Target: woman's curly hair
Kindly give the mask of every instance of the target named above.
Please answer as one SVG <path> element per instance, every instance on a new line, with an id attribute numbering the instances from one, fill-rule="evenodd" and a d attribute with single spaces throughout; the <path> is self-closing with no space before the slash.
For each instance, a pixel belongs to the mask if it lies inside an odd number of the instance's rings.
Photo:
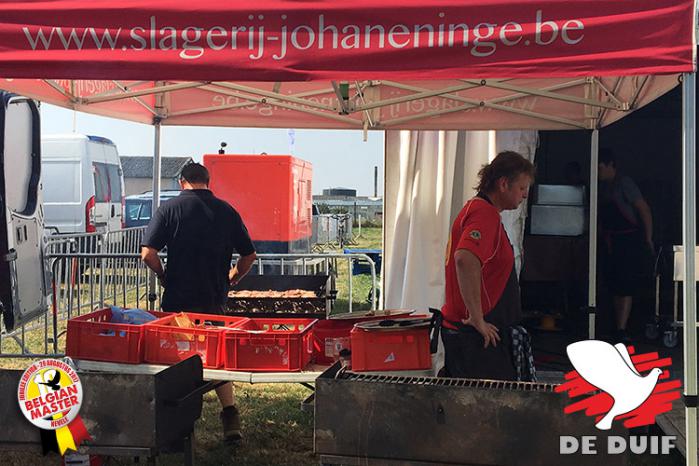
<path id="1" fill-rule="evenodd" d="M 507 178 L 508 182 L 512 182 L 521 174 L 527 174 L 533 181 L 535 174 L 535 168 L 533 164 L 519 153 L 512 151 L 502 151 L 488 164 L 483 166 L 478 173 L 479 178 L 479 182 L 475 189 L 479 192 L 491 192 L 496 186 L 497 181 L 503 177 Z"/>

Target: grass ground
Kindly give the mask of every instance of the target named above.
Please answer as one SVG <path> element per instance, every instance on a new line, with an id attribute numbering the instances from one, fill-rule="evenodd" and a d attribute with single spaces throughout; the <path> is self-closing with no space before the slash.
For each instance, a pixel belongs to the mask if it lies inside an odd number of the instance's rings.
<path id="1" fill-rule="evenodd" d="M 370 274 L 352 275 L 352 310 L 370 309 L 371 307 L 369 296 L 372 284 L 372 278 Z M 338 293 L 333 313 L 349 312 L 349 286 L 348 282 L 349 272 L 349 266 L 347 261 L 342 260 L 338 262 L 336 282 Z M 362 249 L 382 249 L 382 228 L 371 227 L 369 228 L 362 228 L 362 234 L 353 241 L 354 244 L 347 244 L 343 248 Z M 338 247 L 325 247 L 325 252 L 341 253 L 344 251 Z M 380 268 L 377 267 L 376 273 L 377 287 L 379 286 L 380 282 Z M 377 288 L 377 297 L 380 290 Z"/>
<path id="2" fill-rule="evenodd" d="M 222 441 L 219 416 L 220 406 L 215 394 L 211 393 L 205 394 L 202 415 L 195 427 L 195 444 L 196 464 L 201 466 L 232 464 L 248 466 L 284 465 L 295 466 L 319 464 L 313 452 L 313 415 L 301 410 L 301 402 L 311 393 L 309 389 L 298 384 L 262 384 L 256 385 L 237 383 L 235 389 L 242 417 L 245 438 L 239 446 L 232 448 Z M 61 465 L 59 456 L 44 457 L 28 454 L 0 453 L 0 465 Z M 371 287 L 371 277 L 366 275 L 353 276 L 353 310 L 370 308 L 367 298 Z M 343 312 L 349 309 L 347 279 L 350 271 L 344 261 L 339 261 L 337 282 L 338 298 L 334 312 Z M 345 247 L 380 249 L 382 242 L 381 228 L 363 228 L 361 237 L 357 238 L 356 243 Z M 31 351 L 44 352 L 43 322 L 40 328 L 25 334 L 24 343 Z M 31 360 L 24 358 L 0 358 L 0 368 L 25 369 Z M 20 347 L 12 340 L 5 337 L 2 342 L 2 353 L 17 353 Z M 168 454 L 161 457 L 161 464 L 182 465 L 182 455 Z M 130 458 L 111 458 L 109 464 L 132 464 Z M 59 341 L 59 349 L 63 352 L 65 341 L 63 336 Z M 339 248 L 329 248 L 325 251 L 340 252 Z"/>

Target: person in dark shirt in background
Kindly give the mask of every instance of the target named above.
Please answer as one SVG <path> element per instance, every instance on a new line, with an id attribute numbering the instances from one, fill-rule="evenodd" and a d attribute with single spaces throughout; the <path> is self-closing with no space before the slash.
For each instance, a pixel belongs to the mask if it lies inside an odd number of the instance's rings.
<path id="1" fill-rule="evenodd" d="M 614 339 L 619 342 L 630 343 L 630 338 L 627 332 L 627 324 L 631 312 L 634 294 L 639 290 L 643 279 L 643 273 L 648 267 L 651 257 L 654 253 L 653 233 L 653 221 L 650 208 L 644 199 L 639 189 L 632 179 L 618 172 L 612 151 L 608 149 L 600 149 L 598 170 L 600 186 L 599 197 L 599 220 L 601 239 L 600 246 L 603 252 L 607 253 L 604 270 L 613 298 L 616 328 Z"/>
<path id="2" fill-rule="evenodd" d="M 208 170 L 202 164 L 192 163 L 183 167 L 179 180 L 182 192 L 159 208 L 148 225 L 142 245 L 141 258 L 156 275 L 164 289 L 161 306 L 164 311 L 222 314 L 230 285 L 235 285 L 250 269 L 256 258 L 255 249 L 241 217 L 236 210 L 223 200 L 216 198 L 208 188 L 209 180 Z M 225 439 L 234 441 L 242 439 L 239 413 L 235 403 L 232 384 L 228 382 L 216 389 L 222 408 L 221 416 Z M 157 253 L 167 246 L 167 267 L 164 268 Z M 234 251 L 241 255 L 235 266 L 231 267 L 232 258 Z"/>

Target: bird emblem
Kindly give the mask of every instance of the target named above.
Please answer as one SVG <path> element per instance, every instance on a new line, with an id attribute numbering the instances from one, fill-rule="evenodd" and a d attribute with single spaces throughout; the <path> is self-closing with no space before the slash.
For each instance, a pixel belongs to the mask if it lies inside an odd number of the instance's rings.
<path id="1" fill-rule="evenodd" d="M 52 389 L 53 391 L 57 391 L 61 388 L 60 385 L 60 381 L 61 375 L 60 371 L 56 370 L 55 369 L 54 374 L 54 375 L 50 381 L 46 382 L 37 382 L 40 384 L 45 385 Z"/>
<path id="2" fill-rule="evenodd" d="M 606 393 L 613 399 L 613 404 L 609 412 L 596 423 L 596 427 L 601 430 L 610 430 L 615 417 L 631 412 L 643 404 L 651 395 L 662 372 L 660 368 L 654 368 L 645 376 L 641 376 L 632 362 L 626 346 L 620 343 L 615 345 L 596 340 L 585 340 L 568 345 L 566 351 L 571 362 L 578 373 L 585 381 Z"/>

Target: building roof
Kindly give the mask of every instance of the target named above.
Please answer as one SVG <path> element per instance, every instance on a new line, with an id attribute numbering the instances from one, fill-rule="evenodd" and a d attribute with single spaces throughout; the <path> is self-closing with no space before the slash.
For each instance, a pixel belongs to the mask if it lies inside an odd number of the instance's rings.
<path id="1" fill-rule="evenodd" d="M 325 199 L 314 196 L 313 201 L 316 205 L 341 206 L 354 206 L 355 204 L 358 206 L 379 206 L 379 207 L 383 205 L 383 199 L 374 200 L 370 199 L 355 198 L 354 200 L 348 199 Z"/>
<path id="2" fill-rule="evenodd" d="M 153 161 L 153 157 L 147 156 L 122 156 L 120 157 L 124 178 L 148 178 L 152 179 L 153 173 L 152 167 Z M 161 157 L 161 178 L 175 178 L 180 172 L 183 166 L 193 161 L 192 157 L 183 156 L 171 157 Z"/>

